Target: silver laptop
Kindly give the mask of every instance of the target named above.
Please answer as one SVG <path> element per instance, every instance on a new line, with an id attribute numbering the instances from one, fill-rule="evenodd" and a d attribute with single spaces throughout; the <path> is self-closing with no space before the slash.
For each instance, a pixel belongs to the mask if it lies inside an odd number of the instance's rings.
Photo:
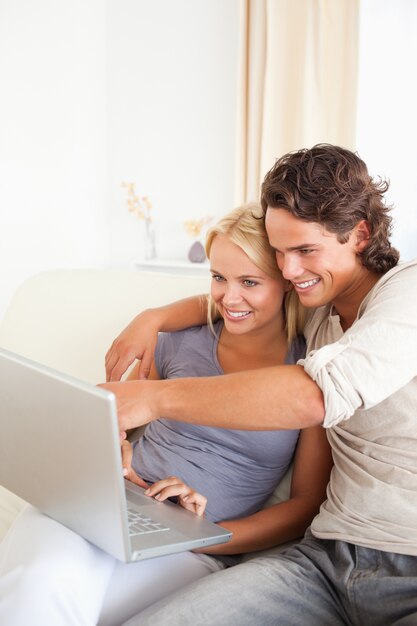
<path id="1" fill-rule="evenodd" d="M 142 494 L 144 490 L 123 478 L 115 398 L 114 394 L 61 373 L 0 348 L 0 484 L 23 498 L 51 517 L 73 530 L 118 559 L 124 561 L 134 561 L 226 542 L 230 539 L 232 533 L 170 502 L 159 502 Z"/>

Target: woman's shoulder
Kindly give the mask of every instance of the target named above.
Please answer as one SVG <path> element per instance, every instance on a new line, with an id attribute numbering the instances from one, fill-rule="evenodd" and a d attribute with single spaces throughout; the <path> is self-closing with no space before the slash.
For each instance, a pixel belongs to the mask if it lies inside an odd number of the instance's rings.
<path id="1" fill-rule="evenodd" d="M 188 327 L 182 330 L 167 332 L 160 332 L 158 336 L 158 341 L 166 342 L 170 342 L 176 345 L 179 345 L 186 341 L 194 342 L 199 339 L 203 340 L 208 337 L 211 338 L 215 337 L 221 329 L 221 321 L 219 320 L 213 324 L 213 330 L 208 325 L 204 324 L 204 325 Z"/>
<path id="2" fill-rule="evenodd" d="M 214 328 L 215 334 L 207 325 L 190 327 L 184 330 L 159 334 L 155 357 L 155 363 L 161 378 L 167 378 L 211 375 L 220 373 L 215 356 L 217 343 L 216 330 L 216 324 Z"/>
<path id="3" fill-rule="evenodd" d="M 213 323 L 213 330 L 207 325 L 195 326 L 177 331 L 159 333 L 158 340 L 158 350 L 163 353 L 177 354 L 179 350 L 185 349 L 199 352 L 211 348 L 214 342 L 217 342 L 221 327 L 221 321 Z"/>

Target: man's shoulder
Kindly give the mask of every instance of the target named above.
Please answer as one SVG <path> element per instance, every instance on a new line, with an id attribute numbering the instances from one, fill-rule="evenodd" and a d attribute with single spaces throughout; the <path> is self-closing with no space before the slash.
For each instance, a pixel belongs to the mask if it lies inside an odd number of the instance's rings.
<path id="1" fill-rule="evenodd" d="M 417 258 L 406 262 L 400 262 L 394 267 L 381 277 L 363 301 L 362 308 L 366 307 L 369 302 L 383 294 L 390 292 L 391 296 L 396 294 L 400 297 L 404 297 L 408 294 L 413 298 L 417 298 Z"/>
<path id="2" fill-rule="evenodd" d="M 380 278 L 361 303 L 358 313 L 358 319 L 363 317 L 366 312 L 370 310 L 371 306 L 378 303 L 380 311 L 385 307 L 406 306 L 411 305 L 414 310 L 417 299 L 417 259 L 404 262 L 400 262 Z M 338 317 L 333 314 L 331 303 L 308 311 L 304 334 L 307 339 L 308 350 L 314 345 L 337 341 L 342 333 L 337 323 Z"/>
<path id="3" fill-rule="evenodd" d="M 417 277 L 417 258 L 412 260 L 406 261 L 401 261 L 395 266 L 385 274 L 384 274 L 378 282 L 383 284 L 391 280 L 394 276 L 401 275 L 402 278 Z"/>

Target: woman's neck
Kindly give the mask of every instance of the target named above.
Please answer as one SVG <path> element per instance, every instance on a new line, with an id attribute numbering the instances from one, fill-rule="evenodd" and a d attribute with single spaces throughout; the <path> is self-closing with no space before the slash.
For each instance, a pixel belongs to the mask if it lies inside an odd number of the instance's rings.
<path id="1" fill-rule="evenodd" d="M 288 350 L 288 345 L 287 336 L 283 320 L 277 320 L 277 325 L 244 334 L 233 334 L 227 331 L 225 326 L 222 327 L 217 348 L 217 356 L 220 364 L 225 373 L 229 373 L 251 369 L 256 369 L 276 365 L 283 364 Z"/>

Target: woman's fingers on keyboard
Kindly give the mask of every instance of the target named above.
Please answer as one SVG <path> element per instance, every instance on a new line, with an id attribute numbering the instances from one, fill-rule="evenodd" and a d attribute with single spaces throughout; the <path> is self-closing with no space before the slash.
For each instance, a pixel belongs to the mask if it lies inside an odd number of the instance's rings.
<path id="1" fill-rule="evenodd" d="M 194 490 L 174 475 L 165 479 L 158 481 L 149 487 L 144 493 L 160 501 L 170 498 L 177 497 L 178 499 L 178 503 L 185 508 L 201 516 L 203 515 L 207 504 L 207 498 Z"/>

